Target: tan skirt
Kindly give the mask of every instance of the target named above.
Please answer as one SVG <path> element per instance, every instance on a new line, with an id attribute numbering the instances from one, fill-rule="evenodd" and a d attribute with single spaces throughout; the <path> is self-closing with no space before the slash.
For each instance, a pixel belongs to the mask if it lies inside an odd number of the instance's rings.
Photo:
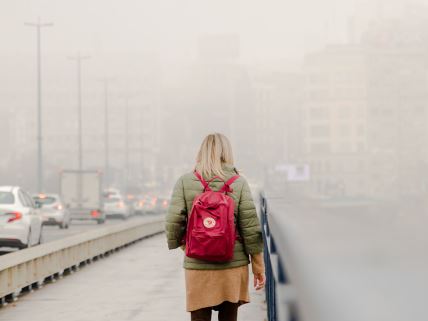
<path id="1" fill-rule="evenodd" d="M 207 307 L 213 307 L 218 305 L 225 301 L 244 304 L 250 302 L 249 293 L 249 269 L 247 265 L 241 267 L 219 270 L 185 270 L 186 294 L 186 299 L 187 305 L 186 309 L 188 312 Z"/>

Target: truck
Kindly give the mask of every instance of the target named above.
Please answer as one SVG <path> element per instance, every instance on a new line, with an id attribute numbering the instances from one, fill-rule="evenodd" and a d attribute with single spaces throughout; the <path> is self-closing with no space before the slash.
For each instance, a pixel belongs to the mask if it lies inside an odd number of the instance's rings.
<path id="1" fill-rule="evenodd" d="M 72 220 L 91 220 L 95 221 L 99 224 L 103 224 L 106 220 L 106 216 L 103 209 L 102 180 L 102 173 L 99 171 L 91 171 L 87 170 L 83 171 L 73 170 L 62 170 L 60 174 L 60 194 L 63 201 L 70 213 Z"/>

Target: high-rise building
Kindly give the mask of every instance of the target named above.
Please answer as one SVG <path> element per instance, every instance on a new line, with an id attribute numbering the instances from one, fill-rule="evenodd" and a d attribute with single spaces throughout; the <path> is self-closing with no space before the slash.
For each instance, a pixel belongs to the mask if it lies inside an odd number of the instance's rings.
<path id="1" fill-rule="evenodd" d="M 372 24 L 363 37 L 363 44 L 367 51 L 367 71 L 368 118 L 368 131 L 371 155 L 370 184 L 373 188 L 373 193 L 387 197 L 393 197 L 405 195 L 419 195 L 427 190 L 427 181 L 424 174 L 428 167 L 428 108 L 426 104 L 428 97 L 428 66 L 426 58 L 428 54 L 427 10 L 417 10 L 413 7 L 409 7 L 404 11 L 401 19 L 380 20 Z"/>
<path id="2" fill-rule="evenodd" d="M 251 73 L 252 79 L 252 89 L 254 92 L 256 127 L 257 136 L 255 142 L 257 153 L 261 166 L 272 169 L 285 164 L 298 163 L 302 160 L 303 145 L 302 136 L 302 120 L 303 115 L 302 110 L 302 77 L 300 73 L 296 72 L 286 72 L 254 69 Z"/>
<path id="3" fill-rule="evenodd" d="M 311 183 L 313 192 L 330 195 L 356 195 L 365 193 L 367 164 L 367 119 L 366 56 L 364 50 L 358 46 L 350 45 L 336 45 L 327 47 L 322 51 L 306 55 L 303 66 L 304 88 L 302 107 L 304 111 L 304 158 L 311 166 Z"/>

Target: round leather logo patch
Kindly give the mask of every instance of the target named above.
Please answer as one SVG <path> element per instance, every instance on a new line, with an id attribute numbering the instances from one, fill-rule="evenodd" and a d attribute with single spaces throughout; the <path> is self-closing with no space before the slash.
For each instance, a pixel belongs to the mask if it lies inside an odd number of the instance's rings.
<path id="1" fill-rule="evenodd" d="M 203 220 L 204 227 L 205 226 L 207 228 L 211 228 L 215 227 L 216 223 L 216 222 L 213 218 L 209 217 L 208 217 Z"/>

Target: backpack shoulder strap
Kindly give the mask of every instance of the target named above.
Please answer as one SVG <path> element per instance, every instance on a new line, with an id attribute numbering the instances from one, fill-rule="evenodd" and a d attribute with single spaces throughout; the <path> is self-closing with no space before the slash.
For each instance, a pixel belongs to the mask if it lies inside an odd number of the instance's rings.
<path id="1" fill-rule="evenodd" d="M 224 185 L 219 191 L 219 192 L 232 193 L 233 191 L 234 190 L 229 187 L 241 176 L 237 175 L 236 175 L 232 177 L 227 181 L 226 181 Z"/>
<path id="2" fill-rule="evenodd" d="M 204 191 L 211 191 L 211 189 L 208 184 L 204 179 L 200 173 L 199 173 L 195 170 L 194 172 L 195 176 L 196 176 L 203 186 L 204 187 Z"/>

